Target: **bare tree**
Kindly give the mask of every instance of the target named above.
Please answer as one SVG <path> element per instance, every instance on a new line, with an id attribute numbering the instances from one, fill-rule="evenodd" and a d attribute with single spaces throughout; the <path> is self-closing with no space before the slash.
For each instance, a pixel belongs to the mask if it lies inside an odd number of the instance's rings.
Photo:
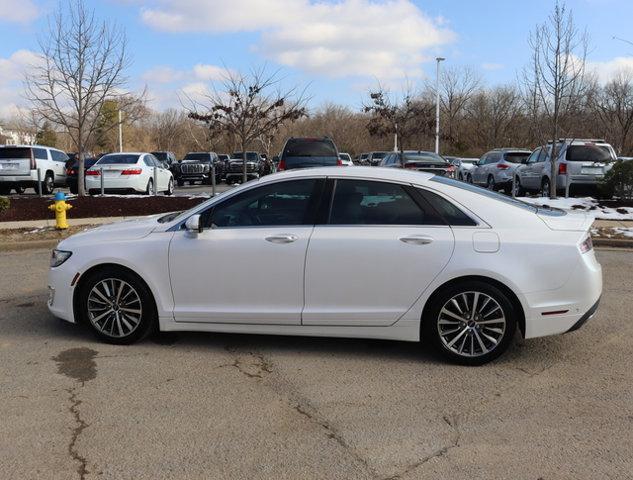
<path id="1" fill-rule="evenodd" d="M 66 129 L 78 153 L 79 162 L 78 177 L 79 194 L 84 196 L 84 158 L 85 148 L 93 136 L 103 101 L 115 96 L 120 108 L 124 108 L 130 97 L 121 91 L 127 80 L 123 72 L 128 64 L 126 49 L 126 38 L 124 32 L 113 24 L 96 21 L 93 11 L 88 11 L 82 0 L 77 0 L 59 8 L 49 21 L 48 31 L 40 40 L 40 62 L 27 73 L 26 79 L 27 95 L 39 115 L 49 121 Z"/>
<path id="2" fill-rule="evenodd" d="M 305 92 L 297 93 L 296 88 L 281 91 L 280 84 L 281 80 L 277 71 L 269 75 L 263 67 L 247 74 L 226 70 L 221 91 L 214 90 L 200 101 L 189 98 L 190 108 L 189 118 L 206 123 L 212 135 L 227 135 L 235 138 L 244 154 L 243 171 L 243 181 L 247 181 L 246 150 L 260 138 L 274 133 L 283 123 L 295 121 L 306 115 L 306 101 Z"/>
<path id="3" fill-rule="evenodd" d="M 371 136 L 385 137 L 391 135 L 397 135 L 400 153 L 404 151 L 405 147 L 411 148 L 412 139 L 420 135 L 430 135 L 434 127 L 433 105 L 422 98 L 414 94 L 410 88 L 406 90 L 399 102 L 392 99 L 388 91 L 379 86 L 376 90 L 369 92 L 370 103 L 363 105 L 363 111 L 371 115 L 366 127 Z"/>
<path id="4" fill-rule="evenodd" d="M 608 134 L 614 137 L 614 143 L 617 153 L 622 154 L 626 151 L 628 144 L 630 135 L 633 130 L 633 72 L 629 71 L 620 72 L 610 81 L 603 87 L 597 89 L 595 96 L 591 97 L 590 103 L 590 107 L 595 116 L 600 122 L 603 132 Z"/>
<path id="5" fill-rule="evenodd" d="M 465 113 L 468 102 L 472 97 L 481 87 L 481 79 L 478 73 L 470 67 L 454 67 L 443 70 L 440 81 L 440 100 L 442 113 L 444 117 L 444 122 L 443 120 L 445 135 L 450 142 L 459 143 L 459 123 Z M 426 87 L 435 94 L 435 85 L 430 83 Z"/>
<path id="6" fill-rule="evenodd" d="M 550 198 L 556 198 L 557 174 L 557 143 L 561 130 L 561 120 L 580 109 L 585 85 L 585 66 L 588 44 L 587 32 L 578 30 L 573 19 L 572 12 L 567 10 L 566 5 L 557 2 L 552 12 L 544 23 L 537 26 L 530 36 L 529 43 L 532 52 L 529 66 L 524 70 L 524 81 L 528 95 L 527 104 L 535 121 L 540 139 L 544 144 L 548 139 L 552 141 L 551 153 Z"/>

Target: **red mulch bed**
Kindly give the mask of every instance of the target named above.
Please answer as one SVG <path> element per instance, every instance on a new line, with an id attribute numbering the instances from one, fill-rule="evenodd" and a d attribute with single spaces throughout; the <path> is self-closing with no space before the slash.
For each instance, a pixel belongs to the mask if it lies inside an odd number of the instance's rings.
<path id="1" fill-rule="evenodd" d="M 72 198 L 67 201 L 74 207 L 67 212 L 68 218 L 84 218 L 151 215 L 152 214 L 163 213 L 188 209 L 206 200 L 204 197 L 182 197 L 168 196 L 132 197 L 118 196 L 91 197 L 87 196 Z M 29 198 L 19 197 L 21 198 L 10 198 L 10 209 L 0 213 L 0 222 L 13 221 L 36 220 L 54 218 L 54 213 L 46 208 L 54 202 L 49 198 L 41 198 L 37 197 Z"/>

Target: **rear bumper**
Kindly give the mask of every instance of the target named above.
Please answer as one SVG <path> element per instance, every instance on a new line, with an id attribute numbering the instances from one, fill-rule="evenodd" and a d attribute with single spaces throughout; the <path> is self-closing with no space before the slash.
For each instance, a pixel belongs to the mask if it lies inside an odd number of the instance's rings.
<path id="1" fill-rule="evenodd" d="M 12 186 L 35 187 L 37 184 L 37 172 L 31 172 L 30 174 L 18 175 L 0 175 L 0 185 L 5 186 Z"/>
<path id="2" fill-rule="evenodd" d="M 598 308 L 600 301 L 600 297 L 597 302 L 574 324 L 566 333 L 572 332 L 580 328 L 594 315 Z"/>

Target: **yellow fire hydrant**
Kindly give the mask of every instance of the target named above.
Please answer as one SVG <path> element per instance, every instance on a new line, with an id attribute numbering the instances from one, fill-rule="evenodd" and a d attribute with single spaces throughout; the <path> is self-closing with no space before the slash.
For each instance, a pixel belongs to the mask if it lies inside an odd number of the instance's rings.
<path id="1" fill-rule="evenodd" d="M 66 211 L 73 207 L 65 202 L 65 194 L 62 192 L 57 192 L 54 198 L 55 204 L 49 205 L 48 209 L 55 212 L 56 224 L 56 229 L 67 229 L 69 225 L 68 226 L 66 215 Z"/>

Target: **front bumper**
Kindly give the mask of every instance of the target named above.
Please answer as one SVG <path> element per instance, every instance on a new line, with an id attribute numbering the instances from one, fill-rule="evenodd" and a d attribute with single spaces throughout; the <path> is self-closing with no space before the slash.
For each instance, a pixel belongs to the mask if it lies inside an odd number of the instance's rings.
<path id="1" fill-rule="evenodd" d="M 72 264 L 73 258 L 71 257 L 68 261 L 58 267 L 50 268 L 48 276 L 48 296 L 47 307 L 54 316 L 75 324 L 73 304 L 74 288 L 71 284 L 77 271 L 73 269 Z M 70 261 L 72 265 L 67 265 Z"/>

